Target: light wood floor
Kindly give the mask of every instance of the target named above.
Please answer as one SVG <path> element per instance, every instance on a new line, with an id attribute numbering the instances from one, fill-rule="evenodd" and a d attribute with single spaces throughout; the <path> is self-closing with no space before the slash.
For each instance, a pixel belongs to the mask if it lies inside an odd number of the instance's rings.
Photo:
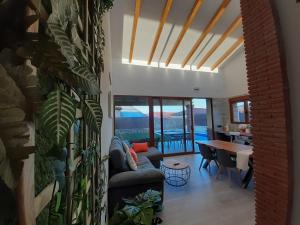
<path id="1" fill-rule="evenodd" d="M 219 181 L 215 177 L 217 168 L 213 165 L 210 176 L 207 170 L 203 169 L 199 172 L 198 168 L 202 157 L 198 154 L 196 155 L 191 155 L 172 157 L 173 158 L 187 162 L 192 168 L 191 178 L 189 182 L 186 186 L 177 188 L 165 184 L 165 190 L 164 209 L 160 216 L 164 220 L 163 225 L 254 225 L 255 217 L 253 184 L 251 184 L 249 189 L 247 190 L 241 188 L 238 183 L 238 176 L 233 173 L 233 178 L 234 180 L 230 186 L 226 175 L 223 175 Z"/>

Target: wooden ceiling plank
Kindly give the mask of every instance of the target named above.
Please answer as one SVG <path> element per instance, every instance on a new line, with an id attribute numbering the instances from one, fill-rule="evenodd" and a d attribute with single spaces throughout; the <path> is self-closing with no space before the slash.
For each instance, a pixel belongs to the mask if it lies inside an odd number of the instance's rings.
<path id="1" fill-rule="evenodd" d="M 191 25 L 195 17 L 200 9 L 202 5 L 204 0 L 195 0 L 195 2 L 189 15 L 174 45 L 166 61 L 165 65 L 168 66 L 170 63 L 181 42 L 187 31 Z"/>
<path id="2" fill-rule="evenodd" d="M 240 14 L 232 23 L 228 28 L 218 40 L 209 51 L 200 61 L 197 66 L 197 70 L 198 69 L 203 66 L 206 62 L 213 54 L 221 45 L 238 27 L 242 24 L 242 18 Z"/>
<path id="3" fill-rule="evenodd" d="M 136 34 L 137 29 L 138 21 L 140 15 L 141 7 L 141 0 L 136 0 L 135 5 L 135 11 L 133 24 L 131 36 L 131 42 L 130 49 L 129 62 L 132 63 L 133 57 L 134 48 L 135 44 Z"/>
<path id="4" fill-rule="evenodd" d="M 182 68 L 185 67 L 188 62 L 192 57 L 196 51 L 199 47 L 206 37 L 216 25 L 223 15 L 227 7 L 231 1 L 232 0 L 223 0 L 222 4 L 221 4 L 208 24 L 203 31 L 200 36 L 195 43 L 190 51 L 185 58 L 182 64 Z"/>
<path id="5" fill-rule="evenodd" d="M 215 62 L 211 68 L 212 72 L 214 70 L 228 58 L 242 43 L 243 45 L 244 39 L 244 38 L 242 35 L 241 37 L 237 39 L 237 40 L 223 55 Z"/>
<path id="6" fill-rule="evenodd" d="M 166 22 L 168 16 L 173 4 L 173 0 L 167 0 L 163 11 L 161 17 L 159 26 L 156 33 L 154 41 L 152 45 L 151 52 L 148 61 L 148 65 L 152 64 L 151 63 L 155 52 L 161 35 L 164 25 Z"/>

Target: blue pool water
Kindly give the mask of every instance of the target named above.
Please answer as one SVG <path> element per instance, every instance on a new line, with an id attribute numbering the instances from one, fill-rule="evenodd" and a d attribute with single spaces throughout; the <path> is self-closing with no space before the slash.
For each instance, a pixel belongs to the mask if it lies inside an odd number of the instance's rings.
<path id="1" fill-rule="evenodd" d="M 195 134 L 195 140 L 208 140 L 208 136 L 209 135 L 205 134 L 200 133 L 202 134 L 196 133 Z"/>

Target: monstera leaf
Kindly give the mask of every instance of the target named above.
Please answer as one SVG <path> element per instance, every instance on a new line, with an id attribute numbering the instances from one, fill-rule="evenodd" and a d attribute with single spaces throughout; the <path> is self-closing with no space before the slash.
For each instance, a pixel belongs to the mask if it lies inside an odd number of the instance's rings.
<path id="1" fill-rule="evenodd" d="M 57 145 L 63 145 L 66 137 L 71 127 L 75 120 L 76 106 L 74 101 L 71 96 L 70 96 L 65 92 L 59 89 L 57 89 L 49 94 L 47 99 L 42 106 L 40 120 L 42 129 L 46 131 L 53 139 Z"/>
<path id="2" fill-rule="evenodd" d="M 103 115 L 101 107 L 99 102 L 96 101 L 91 99 L 86 99 L 85 102 L 83 109 L 83 114 L 85 117 L 86 121 L 90 127 L 92 129 L 96 132 L 100 132 L 101 127 L 102 123 L 102 119 Z"/>

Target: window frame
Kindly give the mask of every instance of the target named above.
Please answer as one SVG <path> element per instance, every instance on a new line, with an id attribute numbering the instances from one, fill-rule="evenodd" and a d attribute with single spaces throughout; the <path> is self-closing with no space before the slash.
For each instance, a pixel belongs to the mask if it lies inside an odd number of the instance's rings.
<path id="1" fill-rule="evenodd" d="M 229 99 L 230 115 L 230 119 L 231 123 L 236 124 L 250 124 L 250 121 L 248 101 L 250 101 L 249 95 L 244 95 L 246 96 L 241 96 L 230 98 Z M 246 122 L 240 122 L 234 121 L 233 105 L 240 102 L 242 102 L 244 103 L 245 121 Z"/>

